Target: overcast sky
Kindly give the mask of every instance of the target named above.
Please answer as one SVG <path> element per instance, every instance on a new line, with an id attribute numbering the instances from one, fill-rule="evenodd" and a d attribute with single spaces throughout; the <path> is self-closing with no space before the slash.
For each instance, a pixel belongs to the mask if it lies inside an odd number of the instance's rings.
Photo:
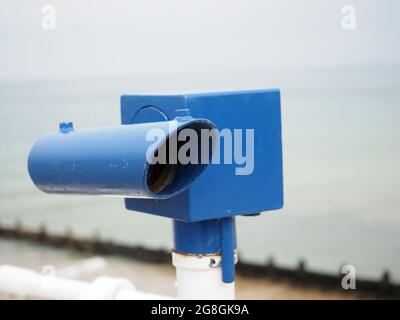
<path id="1" fill-rule="evenodd" d="M 215 72 L 269 69 L 274 68 L 381 65 L 400 64 L 400 0 L 326 0 L 259 0 L 255 1 L 215 0 L 190 1 L 186 0 L 95 0 L 91 1 L 71 0 L 1 0 L 0 5 L 0 78 L 36 78 L 105 76 L 126 76 L 162 72 Z M 352 5 L 356 8 L 357 30 L 346 31 L 342 27 L 342 9 L 343 5 Z M 56 8 L 56 30 L 43 30 L 41 24 L 42 17 L 41 8 L 48 3 Z"/>

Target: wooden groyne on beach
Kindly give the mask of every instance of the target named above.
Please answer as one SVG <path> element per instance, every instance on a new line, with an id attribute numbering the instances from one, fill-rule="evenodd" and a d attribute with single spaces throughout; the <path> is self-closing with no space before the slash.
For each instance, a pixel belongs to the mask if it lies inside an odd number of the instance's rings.
<path id="1" fill-rule="evenodd" d="M 299 261 L 297 268 L 292 269 L 279 267 L 274 263 L 273 259 L 268 259 L 265 264 L 257 264 L 245 261 L 240 259 L 236 267 L 237 273 L 243 277 L 265 279 L 276 281 L 286 282 L 301 287 L 314 288 L 318 288 L 322 290 L 335 290 L 353 295 L 359 298 L 371 298 L 400 299 L 400 284 L 396 284 L 391 281 L 390 273 L 386 270 L 379 281 L 357 278 L 356 286 L 356 290 L 350 290 L 344 291 L 341 286 L 341 282 L 344 275 L 338 271 L 338 274 L 326 274 L 308 270 L 306 262 L 303 260 Z M 115 242 L 101 239 L 100 235 L 94 235 L 91 239 L 76 238 L 71 230 L 66 230 L 65 234 L 53 234 L 49 233 L 44 225 L 37 230 L 30 230 L 23 227 L 21 222 L 17 222 L 13 227 L 7 227 L 0 225 L 0 238 L 20 240 L 28 241 L 57 248 L 62 248 L 90 254 L 109 255 L 119 256 L 143 262 L 158 264 L 171 264 L 171 255 L 170 251 L 159 249 L 152 249 L 141 246 L 134 246 L 115 243 Z"/>

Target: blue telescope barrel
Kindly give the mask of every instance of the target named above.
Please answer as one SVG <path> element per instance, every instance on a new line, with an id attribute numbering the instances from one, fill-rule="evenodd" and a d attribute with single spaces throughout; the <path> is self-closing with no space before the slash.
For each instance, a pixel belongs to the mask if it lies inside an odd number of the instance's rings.
<path id="1" fill-rule="evenodd" d="M 188 118 L 177 120 L 116 126 L 110 127 L 79 130 L 73 130 L 72 123 L 60 124 L 60 132 L 47 135 L 38 140 L 33 146 L 29 155 L 28 164 L 29 173 L 36 186 L 43 191 L 49 193 L 116 196 L 132 198 L 147 198 L 160 199 L 172 197 L 186 189 L 201 173 L 208 165 L 201 160 L 201 148 L 198 149 L 199 162 L 182 163 L 177 155 L 184 143 L 176 138 L 183 129 L 193 129 L 198 135 L 200 141 L 202 129 L 212 130 L 216 127 L 209 120 Z M 212 145 L 208 151 L 212 157 Z"/>

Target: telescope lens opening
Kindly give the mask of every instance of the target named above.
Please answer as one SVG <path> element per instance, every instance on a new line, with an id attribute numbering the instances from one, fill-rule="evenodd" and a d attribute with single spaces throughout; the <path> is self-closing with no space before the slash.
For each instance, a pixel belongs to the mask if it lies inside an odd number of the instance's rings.
<path id="1" fill-rule="evenodd" d="M 177 165 L 171 164 L 163 164 L 155 163 L 157 164 L 150 165 L 148 173 L 147 182 L 148 186 L 153 193 L 158 193 L 162 191 L 172 183 L 176 175 Z"/>
<path id="2" fill-rule="evenodd" d="M 158 162 L 149 165 L 147 172 L 147 185 L 150 191 L 159 196 L 167 198 L 176 194 L 187 188 L 201 173 L 211 161 L 212 154 L 216 140 L 213 124 L 208 121 L 202 120 L 196 120 L 181 127 L 160 145 L 153 155 L 158 158 L 167 160 L 163 162 Z M 185 129 L 193 129 L 197 136 L 197 163 L 181 163 L 178 156 L 180 148 L 185 145 L 188 141 L 179 141 L 179 133 Z M 209 163 L 201 163 L 202 156 L 201 152 L 204 145 L 208 146 L 208 153 Z M 204 129 L 210 130 L 208 137 L 204 138 L 200 131 Z M 174 142 L 176 152 L 170 152 L 170 148 L 174 146 Z M 208 139 L 208 144 L 204 144 L 203 139 Z"/>

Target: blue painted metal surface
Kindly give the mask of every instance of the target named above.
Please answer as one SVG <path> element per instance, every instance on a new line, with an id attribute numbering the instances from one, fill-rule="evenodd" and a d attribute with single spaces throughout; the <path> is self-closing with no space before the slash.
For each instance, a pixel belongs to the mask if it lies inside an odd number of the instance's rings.
<path id="1" fill-rule="evenodd" d="M 175 118 L 176 109 L 187 109 L 193 118 L 203 118 L 208 119 L 214 123 L 218 130 L 254 129 L 254 170 L 251 175 L 236 175 L 237 164 L 210 164 L 199 178 L 184 192 L 175 197 L 163 200 L 139 199 L 126 199 L 126 208 L 130 210 L 139 211 L 189 222 L 194 222 L 238 215 L 252 215 L 263 211 L 279 209 L 283 206 L 282 148 L 281 127 L 280 91 L 274 90 L 261 90 L 196 94 L 152 95 L 125 95 L 121 97 L 121 108 L 122 124 L 128 124 L 140 122 L 158 121 Z M 222 155 L 224 146 L 220 144 Z"/>
<path id="2" fill-rule="evenodd" d="M 186 254 L 221 254 L 222 274 L 223 282 L 229 283 L 233 282 L 235 278 L 235 270 L 234 251 L 236 248 L 235 217 L 228 217 L 226 218 L 195 222 L 185 222 L 174 220 L 174 245 L 175 251 Z"/>
<path id="3" fill-rule="evenodd" d="M 222 274 L 222 278 L 225 283 L 229 283 L 234 282 L 235 276 L 235 266 L 234 251 L 236 247 L 235 218 L 231 217 L 221 218 L 221 252 Z"/>
<path id="4" fill-rule="evenodd" d="M 178 165 L 172 182 L 165 188 L 156 192 L 149 186 L 148 176 L 151 170 L 146 157 L 147 151 L 154 153 L 165 141 L 147 141 L 146 136 L 150 129 L 157 129 L 163 131 L 166 137 L 172 136 L 181 129 L 190 127 L 213 128 L 212 123 L 206 120 L 186 118 L 170 121 L 80 130 L 74 130 L 72 123 L 60 123 L 60 132 L 48 135 L 38 140 L 31 149 L 28 161 L 28 167 L 31 178 L 38 188 L 49 193 L 100 195 L 106 195 L 126 197 L 159 199 L 171 197 L 185 190 L 198 176 L 205 169 L 206 165 Z"/>
<path id="5" fill-rule="evenodd" d="M 221 240 L 220 219 L 207 220 L 209 221 L 195 222 L 191 223 L 174 220 L 174 241 L 175 249 L 179 252 L 201 254 L 212 254 L 221 251 Z"/>

